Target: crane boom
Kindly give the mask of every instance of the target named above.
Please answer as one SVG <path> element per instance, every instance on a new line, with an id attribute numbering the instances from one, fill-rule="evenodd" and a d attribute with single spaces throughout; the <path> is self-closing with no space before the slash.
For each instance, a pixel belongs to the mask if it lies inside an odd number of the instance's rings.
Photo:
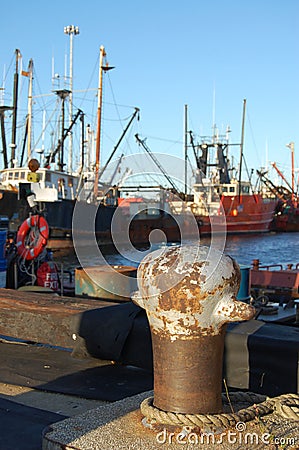
<path id="1" fill-rule="evenodd" d="M 290 189 L 293 190 L 292 187 L 283 174 L 278 168 L 275 162 L 271 163 L 272 167 L 276 170 L 279 175 L 285 182 Z"/>
<path id="2" fill-rule="evenodd" d="M 261 181 L 267 186 L 271 193 L 272 193 L 277 196 L 280 200 L 284 201 L 288 201 L 291 197 L 291 193 L 288 189 L 283 187 L 284 186 L 275 186 L 273 182 L 268 178 L 266 177 L 266 173 L 258 170 L 256 171 Z"/>
<path id="3" fill-rule="evenodd" d="M 163 167 L 158 160 L 145 143 L 145 139 L 143 140 L 141 140 L 138 134 L 135 134 L 135 137 L 139 144 L 143 145 L 142 146 L 149 155 L 153 161 L 167 180 L 173 188 L 175 191 L 175 192 L 179 194 L 179 192 L 180 192 L 175 184 L 171 178 L 167 173 Z"/>

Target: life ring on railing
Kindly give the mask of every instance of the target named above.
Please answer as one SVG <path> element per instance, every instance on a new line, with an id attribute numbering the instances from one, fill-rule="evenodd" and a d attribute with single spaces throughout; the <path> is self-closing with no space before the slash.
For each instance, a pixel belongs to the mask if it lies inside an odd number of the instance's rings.
<path id="1" fill-rule="evenodd" d="M 49 235 L 49 229 L 48 224 L 44 217 L 37 215 L 33 215 L 24 221 L 18 231 L 17 236 L 16 245 L 18 254 L 23 257 L 27 260 L 32 260 L 38 256 L 42 251 L 46 245 Z"/>

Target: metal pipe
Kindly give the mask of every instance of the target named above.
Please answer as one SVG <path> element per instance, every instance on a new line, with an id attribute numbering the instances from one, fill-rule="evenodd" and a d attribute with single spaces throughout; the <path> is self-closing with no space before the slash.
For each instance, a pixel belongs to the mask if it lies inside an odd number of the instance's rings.
<path id="1" fill-rule="evenodd" d="M 158 333 L 152 332 L 152 340 L 154 360 L 154 405 L 163 410 L 172 412 L 190 414 L 199 412 L 204 413 L 220 413 L 222 410 L 222 386 L 221 382 L 222 376 L 222 368 L 224 345 L 224 328 L 220 334 L 207 336 L 198 336 L 191 340 L 181 339 L 176 339 L 174 342 Z"/>

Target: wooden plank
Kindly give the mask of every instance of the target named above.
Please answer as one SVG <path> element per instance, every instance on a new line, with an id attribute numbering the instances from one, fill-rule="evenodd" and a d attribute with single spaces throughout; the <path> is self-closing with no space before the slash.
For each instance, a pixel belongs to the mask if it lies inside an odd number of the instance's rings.
<path id="1" fill-rule="evenodd" d="M 109 301 L 85 299 L 70 297 L 63 297 L 56 294 L 27 292 L 5 289 L 0 289 L 0 334 L 13 337 L 19 339 L 58 346 L 73 348 L 72 330 L 74 321 L 76 321 L 76 315 L 88 310 L 101 308 L 118 304 Z"/>

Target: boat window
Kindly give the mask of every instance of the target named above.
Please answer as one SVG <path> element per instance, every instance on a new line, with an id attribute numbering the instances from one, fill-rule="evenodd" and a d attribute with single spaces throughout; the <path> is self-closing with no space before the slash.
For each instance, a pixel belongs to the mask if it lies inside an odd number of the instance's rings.
<path id="1" fill-rule="evenodd" d="M 43 181 L 44 177 L 44 172 L 38 172 L 39 177 L 39 181 Z"/>
<path id="2" fill-rule="evenodd" d="M 73 178 L 72 177 L 68 177 L 68 186 L 71 187 L 73 186 Z"/>
<path id="3" fill-rule="evenodd" d="M 46 182 L 51 182 L 51 173 L 50 172 L 46 172 Z"/>
<path id="4" fill-rule="evenodd" d="M 9 172 L 8 177 L 9 180 L 12 180 L 13 178 L 13 172 Z"/>
<path id="5" fill-rule="evenodd" d="M 2 175 L 2 181 L 5 181 L 6 179 L 6 175 L 8 174 L 4 173 Z"/>
<path id="6" fill-rule="evenodd" d="M 235 193 L 235 186 L 230 186 L 229 189 L 230 194 L 231 193 Z"/>
<path id="7" fill-rule="evenodd" d="M 20 173 L 20 179 L 25 179 L 25 172 L 23 171 L 21 172 Z"/>
<path id="8" fill-rule="evenodd" d="M 223 186 L 222 188 L 222 192 L 227 192 L 228 188 L 227 190 L 227 186 Z"/>
<path id="9" fill-rule="evenodd" d="M 249 186 L 242 186 L 242 193 L 244 193 L 248 194 L 249 192 Z"/>
<path id="10" fill-rule="evenodd" d="M 19 172 L 14 172 L 14 180 L 18 180 L 19 176 Z"/>

